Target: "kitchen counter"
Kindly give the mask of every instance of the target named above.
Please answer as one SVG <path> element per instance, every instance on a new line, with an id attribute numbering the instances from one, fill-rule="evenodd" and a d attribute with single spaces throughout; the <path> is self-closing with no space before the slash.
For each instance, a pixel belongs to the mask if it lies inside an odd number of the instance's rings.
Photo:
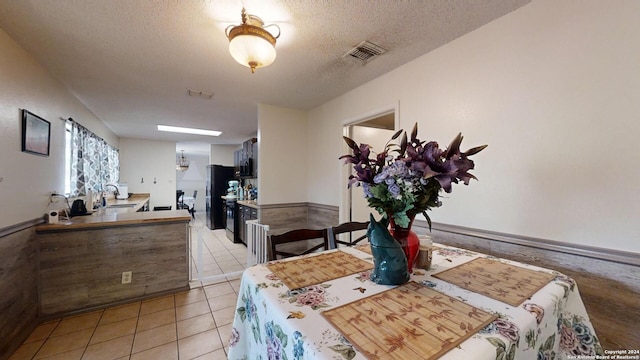
<path id="1" fill-rule="evenodd" d="M 256 200 L 237 200 L 237 204 L 240 205 L 250 207 L 255 209 L 259 209 L 259 205 L 258 205 Z"/>
<path id="2" fill-rule="evenodd" d="M 150 198 L 148 194 L 135 194 L 125 200 L 119 200 L 113 199 L 107 200 L 107 209 L 95 210 L 91 215 L 79 216 L 73 217 L 69 220 L 54 224 L 43 224 L 36 227 L 36 232 L 40 233 L 66 231 L 82 230 L 125 226 L 169 223 L 180 222 L 189 222 L 191 217 L 187 210 L 163 211 L 138 211 L 148 204 Z"/>
<path id="3" fill-rule="evenodd" d="M 108 199 L 107 208 L 85 216 L 76 216 L 65 222 L 35 226 L 39 258 L 39 313 L 43 316 L 60 316 L 92 308 L 112 306 L 119 303 L 136 301 L 152 296 L 185 290 L 189 288 L 189 259 L 188 250 L 191 217 L 187 210 L 167 211 L 138 211 L 148 204 L 150 198 L 148 194 L 136 194 L 125 200 Z M 131 280 L 128 284 L 122 281 L 124 272 L 131 272 Z"/>
<path id="4" fill-rule="evenodd" d="M 133 194 L 127 199 L 107 199 L 107 211 L 116 212 L 122 213 L 124 209 L 129 212 L 134 212 L 138 211 L 148 204 L 150 199 L 150 194 Z"/>

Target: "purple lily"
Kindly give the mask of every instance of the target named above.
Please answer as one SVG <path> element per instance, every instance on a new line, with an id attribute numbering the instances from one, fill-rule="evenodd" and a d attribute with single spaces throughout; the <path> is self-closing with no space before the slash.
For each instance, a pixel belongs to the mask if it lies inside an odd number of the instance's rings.
<path id="1" fill-rule="evenodd" d="M 400 214 L 405 217 L 414 215 L 421 212 L 430 224 L 430 219 L 426 211 L 441 205 L 439 194 L 440 190 L 450 193 L 452 189 L 452 184 L 462 182 L 467 186 L 471 179 L 478 179 L 468 171 L 474 170 L 474 162 L 468 158 L 483 150 L 487 145 L 478 146 L 461 153 L 460 146 L 463 138 L 461 132 L 452 140 L 446 150 L 442 150 L 436 141 L 424 142 L 419 139 L 417 133 L 417 124 L 415 124 L 409 137 L 404 130 L 397 131 L 381 152 L 371 159 L 371 147 L 367 144 L 359 144 L 347 137 L 343 138 L 353 153 L 339 157 L 347 164 L 352 164 L 354 172 L 349 178 L 349 188 L 354 184 L 363 185 L 363 189 L 370 206 L 375 208 L 382 214 L 394 214 L 394 219 Z M 390 143 L 396 139 L 402 134 L 400 144 Z M 394 152 L 395 157 L 390 156 Z"/>

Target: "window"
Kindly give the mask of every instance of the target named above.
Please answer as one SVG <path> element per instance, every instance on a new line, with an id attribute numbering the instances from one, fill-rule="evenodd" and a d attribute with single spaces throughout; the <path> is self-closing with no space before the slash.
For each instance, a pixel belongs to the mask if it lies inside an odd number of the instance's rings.
<path id="1" fill-rule="evenodd" d="M 84 196 L 90 191 L 103 191 L 106 184 L 116 184 L 119 179 L 119 151 L 104 140 L 78 123 L 70 119 L 65 126 L 65 193 L 70 196 Z"/>

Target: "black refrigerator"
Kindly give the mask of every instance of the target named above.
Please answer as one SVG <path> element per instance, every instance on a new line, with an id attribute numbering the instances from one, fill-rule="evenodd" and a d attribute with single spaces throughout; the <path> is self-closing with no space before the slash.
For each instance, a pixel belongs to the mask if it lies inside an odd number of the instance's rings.
<path id="1" fill-rule="evenodd" d="M 221 197 L 227 195 L 228 181 L 234 179 L 234 167 L 230 166 L 214 165 L 207 165 L 206 192 L 205 198 L 206 202 L 206 224 L 209 229 L 224 229 L 226 225 L 225 200 Z"/>

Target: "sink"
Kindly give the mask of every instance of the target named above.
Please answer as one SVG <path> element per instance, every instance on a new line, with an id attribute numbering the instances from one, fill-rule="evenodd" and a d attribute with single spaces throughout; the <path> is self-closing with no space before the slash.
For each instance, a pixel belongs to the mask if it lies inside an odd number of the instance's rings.
<path id="1" fill-rule="evenodd" d="M 137 205 L 135 204 L 127 203 L 129 204 L 115 204 L 107 205 L 107 208 L 133 208 Z"/>

